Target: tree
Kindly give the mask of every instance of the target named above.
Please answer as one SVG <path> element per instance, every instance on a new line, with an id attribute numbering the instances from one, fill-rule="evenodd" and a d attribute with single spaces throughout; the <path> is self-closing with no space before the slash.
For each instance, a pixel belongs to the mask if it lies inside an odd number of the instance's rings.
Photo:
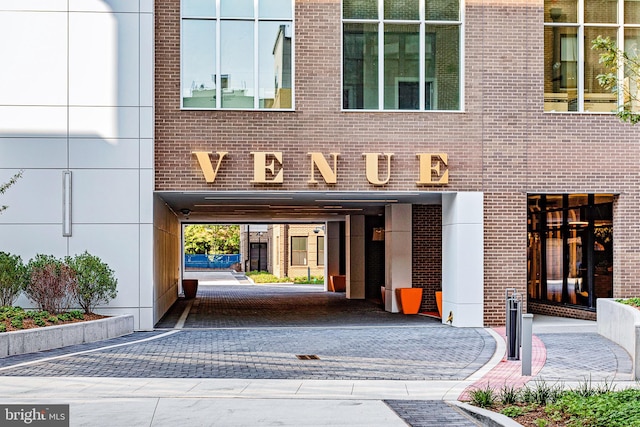
<path id="1" fill-rule="evenodd" d="M 188 254 L 233 254 L 239 252 L 240 233 L 240 229 L 238 225 L 190 225 L 186 226 L 184 231 L 185 251 Z"/>
<path id="2" fill-rule="evenodd" d="M 18 179 L 22 176 L 23 171 L 20 171 L 14 175 L 8 182 L 0 185 L 0 195 L 4 194 L 12 185 L 16 183 Z M 2 206 L 0 206 L 0 213 L 1 213 L 9 207 L 5 205 Z"/>
<path id="3" fill-rule="evenodd" d="M 634 125 L 640 121 L 640 111 L 637 107 L 640 103 L 640 97 L 636 86 L 640 76 L 640 63 L 637 48 L 629 51 L 624 51 L 618 48 L 615 42 L 608 37 L 598 36 L 592 43 L 592 49 L 600 52 L 599 62 L 606 67 L 607 72 L 597 76 L 598 82 L 603 88 L 610 89 L 613 93 L 620 94 L 622 98 L 622 102 L 618 108 L 617 115 L 621 121 Z M 619 71 L 624 70 L 624 75 L 621 79 Z"/>

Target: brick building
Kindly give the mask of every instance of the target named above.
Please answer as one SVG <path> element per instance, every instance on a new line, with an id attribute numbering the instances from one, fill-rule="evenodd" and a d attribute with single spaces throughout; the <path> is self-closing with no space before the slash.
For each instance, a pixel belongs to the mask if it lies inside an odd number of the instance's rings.
<path id="1" fill-rule="evenodd" d="M 179 288 L 181 224 L 187 222 L 324 224 L 325 276 L 345 274 L 348 298 L 373 298 L 384 284 L 387 310 L 398 311 L 395 288 L 424 287 L 423 309 L 435 308 L 434 291 L 442 289 L 444 313 L 453 312 L 453 326 L 503 325 L 505 288 L 517 289 L 528 311 L 594 319 L 597 298 L 638 295 L 640 266 L 638 131 L 615 118 L 616 96 L 599 87 L 595 77 L 603 70 L 588 43 L 599 34 L 612 36 L 631 53 L 640 39 L 640 3 L 631 1 L 545 0 L 448 1 L 318 0 L 228 0 L 50 1 L 47 5 L 23 0 L 3 2 L 1 34 L 17 42 L 0 48 L 17 65 L 1 83 L 0 106 L 7 120 L 0 122 L 0 183 L 22 168 L 25 177 L 3 197 L 10 208 L 0 218 L 1 249 L 28 258 L 41 251 L 63 256 L 87 249 L 111 264 L 119 278 L 119 297 L 102 311 L 135 313 L 138 329 L 149 329 L 176 300 Z M 635 92 L 636 82 L 630 75 L 625 85 Z M 383 228 L 384 241 L 372 239 Z"/>

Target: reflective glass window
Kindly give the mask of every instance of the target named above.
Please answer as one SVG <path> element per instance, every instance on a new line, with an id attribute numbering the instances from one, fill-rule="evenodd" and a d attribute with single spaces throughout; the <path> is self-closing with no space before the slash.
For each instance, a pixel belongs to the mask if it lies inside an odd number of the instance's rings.
<path id="1" fill-rule="evenodd" d="M 623 70 L 626 77 L 622 84 L 618 85 L 619 94 L 601 86 L 596 77 L 609 71 L 600 65 L 600 52 L 591 49 L 592 41 L 599 37 L 608 37 L 626 50 L 628 46 L 634 44 L 635 32 L 640 21 L 640 2 L 627 0 L 584 0 L 579 2 L 575 0 L 545 0 L 544 5 L 545 18 L 544 43 L 544 111 L 553 112 L 580 112 L 615 113 L 619 108 L 620 100 L 627 107 L 639 111 L 640 105 L 632 104 L 629 94 L 637 91 L 637 83 L 628 70 Z"/>
<path id="2" fill-rule="evenodd" d="M 253 0 L 220 0 L 220 11 L 221 17 L 226 18 L 254 18 L 254 4 Z"/>
<path id="3" fill-rule="evenodd" d="M 216 4 L 215 0 L 182 0 L 182 16 L 189 17 L 216 17 Z"/>
<path id="4" fill-rule="evenodd" d="M 293 0 L 182 0 L 181 79 L 181 89 L 182 107 L 192 109 L 292 109 L 294 104 L 293 83 L 294 52 L 293 41 Z"/>
<path id="5" fill-rule="evenodd" d="M 580 307 L 594 311 L 598 298 L 611 298 L 613 294 L 613 197 L 609 195 L 579 194 L 563 195 L 529 195 L 528 200 L 528 242 L 527 257 L 528 279 L 527 292 L 530 300 Z"/>
<path id="6" fill-rule="evenodd" d="M 343 19 L 378 19 L 378 0 L 343 0 Z"/>
<path id="7" fill-rule="evenodd" d="M 216 108 L 216 22 L 209 20 L 184 20 L 182 27 L 182 75 L 181 82 L 183 103 L 184 107 L 201 108 Z"/>
<path id="8" fill-rule="evenodd" d="M 343 109 L 403 110 L 460 110 L 462 86 L 460 68 L 462 35 L 458 1 L 441 0 L 369 1 L 344 0 L 343 5 Z M 358 7 L 366 4 L 370 9 L 383 11 L 383 16 L 379 19 L 377 13 L 365 14 Z"/>
<path id="9" fill-rule="evenodd" d="M 378 32 L 377 25 L 373 24 L 349 23 L 344 25 L 343 42 L 343 109 L 378 109 L 378 104 L 378 51 Z"/>
<path id="10" fill-rule="evenodd" d="M 442 0 L 426 0 L 425 15 L 426 13 L 425 19 L 429 21 L 455 21 L 459 20 L 459 10 L 460 6 L 458 1 Z"/>

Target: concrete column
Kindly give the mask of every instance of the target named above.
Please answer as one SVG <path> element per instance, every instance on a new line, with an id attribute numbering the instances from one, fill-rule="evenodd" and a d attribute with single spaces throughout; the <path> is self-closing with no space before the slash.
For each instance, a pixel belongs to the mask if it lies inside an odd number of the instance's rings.
<path id="1" fill-rule="evenodd" d="M 348 215 L 346 218 L 345 236 L 346 240 L 346 297 L 350 299 L 365 299 L 365 265 L 365 253 L 364 228 L 365 220 L 364 215 Z"/>
<path id="2" fill-rule="evenodd" d="M 460 327 L 483 327 L 484 267 L 483 224 L 483 192 L 460 192 L 442 195 L 442 214 L 443 218 L 442 237 L 442 275 L 443 323 L 451 313 L 453 317 L 452 325 Z"/>
<path id="3" fill-rule="evenodd" d="M 340 274 L 340 222 L 327 222 L 325 225 L 325 277 L 324 290 L 327 291 L 330 276 L 336 275 Z"/>
<path id="4" fill-rule="evenodd" d="M 395 290 L 399 288 L 412 288 L 412 206 L 409 204 L 395 204 L 385 206 L 385 311 L 396 313 L 400 311 L 398 304 Z"/>

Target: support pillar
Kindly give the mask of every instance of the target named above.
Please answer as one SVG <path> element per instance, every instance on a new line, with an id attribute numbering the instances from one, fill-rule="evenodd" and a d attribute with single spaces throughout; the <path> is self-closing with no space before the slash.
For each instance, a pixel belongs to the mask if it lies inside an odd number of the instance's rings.
<path id="1" fill-rule="evenodd" d="M 484 216 L 483 207 L 483 192 L 460 192 L 442 195 L 442 272 L 443 324 L 451 313 L 453 318 L 452 325 L 459 327 L 483 327 L 484 305 L 484 271 L 483 220 Z"/>
<path id="2" fill-rule="evenodd" d="M 346 297 L 350 299 L 365 299 L 365 245 L 364 239 L 365 219 L 364 215 L 347 215 L 345 231 L 346 245 L 345 251 L 346 257 Z"/>
<path id="3" fill-rule="evenodd" d="M 324 291 L 328 290 L 329 277 L 341 274 L 340 273 L 340 222 L 327 222 L 325 225 L 325 276 Z"/>
<path id="4" fill-rule="evenodd" d="M 389 312 L 396 313 L 400 311 L 396 294 L 396 289 L 401 288 L 408 288 L 412 287 L 412 206 L 409 204 L 395 204 L 385 206 L 385 310 Z"/>

